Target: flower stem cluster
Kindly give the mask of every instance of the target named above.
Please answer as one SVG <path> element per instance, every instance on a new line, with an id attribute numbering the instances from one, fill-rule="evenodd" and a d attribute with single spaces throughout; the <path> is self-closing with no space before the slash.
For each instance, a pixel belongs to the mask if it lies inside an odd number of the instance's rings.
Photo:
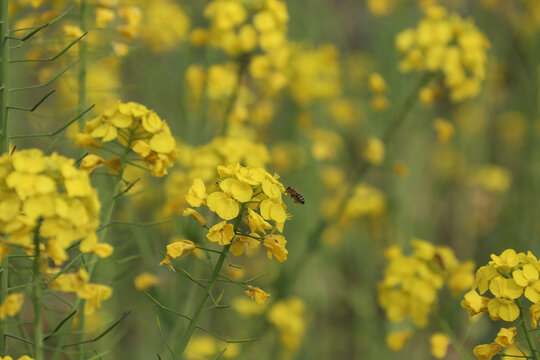
<path id="1" fill-rule="evenodd" d="M 520 315 L 520 309 L 516 301 L 524 297 L 532 303 L 530 307 L 532 325 L 536 328 L 540 315 L 537 310 L 540 306 L 540 263 L 532 253 L 517 253 L 512 249 L 507 249 L 499 255 L 491 255 L 492 260 L 487 265 L 480 267 L 476 273 L 476 279 L 471 290 L 465 296 L 462 306 L 469 311 L 470 316 L 484 312 L 488 313 L 492 320 L 515 321 Z M 483 296 L 489 293 L 494 297 Z"/>
<path id="2" fill-rule="evenodd" d="M 223 246 L 230 245 L 230 250 L 235 257 L 241 255 L 244 251 L 251 252 L 259 248 L 261 244 L 266 248 L 268 257 L 273 258 L 278 262 L 286 261 L 288 252 L 285 247 L 287 241 L 283 235 L 277 235 L 275 231 L 282 232 L 284 224 L 287 218 L 286 206 L 282 199 L 285 188 L 279 181 L 277 175 L 272 175 L 261 168 L 244 167 L 238 164 L 226 166 L 218 166 L 219 179 L 217 188 L 208 195 L 206 187 L 201 179 L 196 179 L 189 190 L 186 200 L 192 207 L 199 207 L 204 206 L 224 220 L 209 228 L 207 238 L 211 241 Z M 243 208 L 248 209 L 242 214 L 241 223 L 234 224 L 229 221 L 237 218 Z M 193 209 L 188 209 L 185 214 L 199 217 L 200 224 L 202 216 Z"/>

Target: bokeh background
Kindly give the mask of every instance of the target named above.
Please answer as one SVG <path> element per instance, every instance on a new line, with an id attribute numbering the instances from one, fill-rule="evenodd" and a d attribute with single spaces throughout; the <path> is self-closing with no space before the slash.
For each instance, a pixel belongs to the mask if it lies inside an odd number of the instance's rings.
<path id="1" fill-rule="evenodd" d="M 492 340 L 499 328 L 487 317 L 471 321 L 459 302 L 471 287 L 474 271 L 507 248 L 538 252 L 540 164 L 538 107 L 540 3 L 534 0 L 336 0 L 284 1 L 228 0 L 201 1 L 153 0 L 85 1 L 85 12 L 81 13 L 81 2 L 10 0 L 13 29 L 47 22 L 70 8 L 65 17 L 13 51 L 13 58 L 48 58 L 87 31 L 84 58 L 48 86 L 12 95 L 12 103 L 28 107 L 52 89 L 57 91 L 33 113 L 13 113 L 11 134 L 50 133 L 93 103 L 95 107 L 84 118 L 90 120 L 120 100 L 142 103 L 167 121 L 177 141 L 178 157 L 166 176 L 154 179 L 137 167 L 128 167 L 125 184 L 138 180 L 119 202 L 109 237 L 116 253 L 99 264 L 95 280 L 113 286 L 114 294 L 86 324 L 98 335 L 130 309 L 131 313 L 107 335 L 88 346 L 107 359 L 168 359 L 186 326 L 186 320 L 160 308 L 133 285 L 140 273 L 152 273 L 157 284 L 146 289 L 162 305 L 188 315 L 193 312 L 203 290 L 182 274 L 159 265 L 172 238 L 186 238 L 200 244 L 206 233 L 190 218 L 182 217 L 187 191 L 196 177 L 215 184 L 215 166 L 239 162 L 278 173 L 283 184 L 296 188 L 306 200 L 302 206 L 286 199 L 291 217 L 284 227 L 289 259 L 281 264 L 268 260 L 264 251 L 231 258 L 223 273 L 243 281 L 264 274 L 252 282 L 272 295 L 265 305 L 256 305 L 231 283 L 219 283 L 213 294 L 227 307 L 205 311 L 200 325 L 228 339 L 258 338 L 252 342 L 228 345 L 203 332 L 196 332 L 185 356 L 189 359 L 433 359 L 430 337 L 439 332 L 451 339 L 445 359 L 473 358 L 472 347 Z M 401 295 L 425 310 L 416 310 L 410 303 L 404 312 L 426 312 L 427 321 L 414 321 L 411 317 L 387 314 L 398 299 L 385 297 L 385 277 L 398 245 L 406 256 L 415 252 L 414 237 L 452 251 L 460 266 L 454 285 L 426 290 L 418 284 Z M 21 86 L 44 82 L 82 57 L 79 42 L 54 61 L 12 64 L 12 83 Z M 14 138 L 17 149 L 40 147 L 78 158 L 86 151 L 72 144 L 79 127 L 75 123 L 58 137 Z M 448 47 L 458 48 L 465 78 L 475 79 L 456 95 L 449 79 L 453 74 Z M 210 270 L 204 257 L 189 256 L 176 262 L 197 279 L 207 279 Z M 104 198 L 110 195 L 110 179 L 106 167 L 95 170 L 92 180 Z M 437 275 L 446 281 L 456 274 L 439 254 Z M 53 302 L 46 326 L 65 315 L 66 308 Z M 408 29 L 416 29 L 417 49 L 399 36 Z M 411 330 L 406 342 L 388 340 L 388 334 Z M 84 102 L 80 99 L 81 68 L 86 69 Z M 255 31 L 255 41 L 250 31 L 240 29 L 248 23 Z M 411 263 L 394 265 L 406 272 Z M 270 19 L 257 16 L 264 11 L 272 13 Z M 442 53 L 429 55 L 431 47 Z M 449 30 L 434 24 L 450 24 Z"/>

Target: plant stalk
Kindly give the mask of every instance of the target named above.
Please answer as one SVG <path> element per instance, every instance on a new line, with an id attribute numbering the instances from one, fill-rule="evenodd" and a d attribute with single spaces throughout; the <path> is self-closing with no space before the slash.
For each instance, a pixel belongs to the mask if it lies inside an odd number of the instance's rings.
<path id="1" fill-rule="evenodd" d="M 87 65 L 87 42 L 85 37 L 79 41 L 78 51 L 79 49 L 79 57 L 78 88 L 78 100 L 79 112 L 87 108 L 87 91 L 86 87 Z M 84 34 L 87 30 L 87 18 L 88 0 L 80 0 L 80 6 L 79 25 Z M 79 120 L 79 128 L 82 132 L 85 122 L 85 118 L 83 115 Z"/>
<path id="2" fill-rule="evenodd" d="M 38 225 L 35 230 L 34 235 L 34 252 L 33 275 L 33 297 L 34 319 L 34 360 L 43 360 L 43 340 L 42 317 L 42 298 L 41 285 L 42 287 L 40 268 L 41 263 L 40 258 L 40 241 L 39 232 L 40 226 Z"/>
<path id="3" fill-rule="evenodd" d="M 222 267 L 231 245 L 229 244 L 224 247 L 214 268 L 209 281 L 205 289 L 205 292 L 195 312 L 190 321 L 187 329 L 183 337 L 179 348 L 175 355 L 174 359 L 178 360 L 182 359 L 183 354 L 197 326 L 203 310 L 221 270 Z M 245 205 L 243 204 L 235 221 L 234 230 L 235 237 L 237 232 L 245 211 Z"/>
<path id="4" fill-rule="evenodd" d="M 0 0 L 0 19 L 1 23 L 0 27 L 1 51 L 0 57 L 1 61 L 0 68 L 1 93 L 0 98 L 0 154 L 9 152 L 8 116 L 9 96 L 9 41 L 7 37 L 9 34 L 9 0 Z M 8 294 L 9 258 L 6 257 L 1 263 L 0 282 L 0 303 L 3 303 Z M 5 356 L 7 349 L 6 339 L 7 325 L 3 319 L 0 323 L 0 356 Z"/>
<path id="5" fill-rule="evenodd" d="M 130 138 L 126 146 L 126 149 L 121 159 L 121 166 L 115 180 L 110 201 L 108 205 L 103 212 L 100 221 L 103 224 L 108 224 L 111 222 L 117 199 L 116 195 L 120 193 L 122 180 L 126 165 L 127 165 L 127 157 L 131 149 L 132 138 L 130 133 Z M 65 328 L 66 330 L 60 335 L 58 341 L 52 360 L 57 360 L 62 352 L 62 348 L 69 334 L 69 330 L 75 317 L 73 317 L 67 321 Z M 69 312 L 77 310 L 80 323 L 79 329 L 84 335 L 84 307 L 85 303 L 82 299 L 77 298 Z M 88 262 L 87 270 L 89 278 L 91 278 L 96 265 L 96 255 L 91 255 L 91 258 Z M 98 242 L 104 242 L 107 236 L 108 230 L 111 226 L 106 226 L 98 233 Z"/>
<path id="6" fill-rule="evenodd" d="M 536 360 L 540 360 L 540 356 L 536 348 L 536 346 L 531 336 L 531 332 L 524 314 L 523 315 L 523 310 L 521 306 L 521 301 L 517 301 L 519 302 L 520 309 L 520 313 L 519 315 L 522 325 L 523 329 L 525 333 L 526 339 L 533 358 Z"/>

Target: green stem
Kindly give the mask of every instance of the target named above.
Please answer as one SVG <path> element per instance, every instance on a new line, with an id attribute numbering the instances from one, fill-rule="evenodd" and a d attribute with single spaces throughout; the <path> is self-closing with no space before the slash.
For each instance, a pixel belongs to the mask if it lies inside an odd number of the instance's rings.
<path id="1" fill-rule="evenodd" d="M 127 162 L 127 157 L 130 151 L 131 143 L 132 141 L 131 136 L 126 145 L 125 151 L 121 159 L 121 166 L 115 180 L 109 203 L 102 214 L 100 222 L 106 224 L 110 223 L 112 218 L 116 202 L 118 198 L 116 195 L 120 193 L 123 176 Z M 68 335 L 74 316 L 66 323 L 65 329 L 59 337 L 58 341 L 52 360 L 57 360 L 59 357 Z M 84 307 L 85 303 L 82 299 L 77 298 L 69 312 L 77 310 L 80 323 L 79 329 L 84 333 Z M 88 264 L 87 271 L 90 279 L 95 268 L 96 260 L 96 255 L 91 255 L 91 259 L 87 262 Z M 111 226 L 107 226 L 98 233 L 98 242 L 104 242 L 107 236 L 108 230 Z"/>
<path id="2" fill-rule="evenodd" d="M 0 37 L 2 41 L 0 59 L 1 59 L 0 70 L 1 91 L 0 102 L 0 153 L 7 153 L 9 149 L 8 118 L 9 94 L 9 42 L 7 36 L 9 36 L 9 0 L 1 0 L 0 5 L 0 17 L 1 25 L 0 29 L 1 35 Z M 7 296 L 8 291 L 9 260 L 7 257 L 1 262 L 0 283 L 0 303 L 3 303 Z M 7 325 L 3 319 L 0 323 L 0 356 L 5 356 L 7 349 L 6 339 Z"/>
<path id="3" fill-rule="evenodd" d="M 87 72 L 87 42 L 84 38 L 79 41 L 79 57 L 80 61 L 79 65 L 78 82 L 78 101 L 79 111 L 83 111 L 87 106 L 86 80 Z M 88 5 L 87 0 L 80 0 L 80 7 L 79 24 L 81 29 L 84 34 L 87 30 L 87 9 Z M 81 117 L 79 121 L 79 127 L 82 132 L 85 122 L 84 117 Z"/>
<path id="4" fill-rule="evenodd" d="M 525 334 L 528 345 L 534 359 L 536 360 L 540 360 L 540 357 L 535 345 L 535 344 L 531 336 L 530 329 L 525 318 L 525 316 L 522 309 L 520 309 L 520 314 L 519 314 L 523 329 L 524 329 Z M 521 302 L 522 301 L 518 300 L 518 304 L 521 308 Z"/>
<path id="5" fill-rule="evenodd" d="M 225 246 L 214 268 L 208 283 L 205 289 L 205 292 L 193 316 L 190 321 L 187 329 L 183 337 L 179 348 L 175 355 L 174 359 L 177 360 L 182 359 L 183 354 L 197 326 L 203 310 L 221 270 L 231 244 Z M 234 233 L 236 234 L 244 214 L 245 210 L 245 206 L 243 204 L 235 221 L 234 228 Z"/>
<path id="6" fill-rule="evenodd" d="M 190 340 L 193 333 L 197 327 L 199 320 L 205 305 L 211 291 L 215 283 L 230 247 L 230 245 L 226 245 L 223 250 L 215 266 L 209 282 L 205 289 L 205 292 L 199 304 L 195 313 L 192 318 L 184 335 L 179 349 L 176 353 L 175 359 L 182 359 L 183 354 Z"/>
<path id="7" fill-rule="evenodd" d="M 461 359 L 470 360 L 470 357 L 464 349 L 462 344 L 457 338 L 454 332 L 449 325 L 446 319 L 440 316 L 438 316 L 438 318 L 439 324 L 441 328 L 448 336 L 459 354 Z"/>
<path id="8" fill-rule="evenodd" d="M 40 267 L 41 263 L 40 258 L 40 243 L 39 232 L 40 226 L 38 225 L 35 230 L 34 235 L 34 251 L 33 274 L 33 297 L 34 319 L 34 360 L 43 360 L 43 340 L 42 317 L 42 309 L 41 278 Z"/>
<path id="9" fill-rule="evenodd" d="M 9 37 L 9 0 L 1 0 L 0 7 L 1 35 L 2 44 L 1 45 L 1 66 L 0 64 L 1 89 L 2 93 L 0 99 L 0 120 L 1 124 L 0 147 L 0 152 L 4 153 L 9 151 L 8 116 L 10 86 L 9 82 L 10 68 L 9 70 L 10 59 L 10 53 L 8 35 Z"/>

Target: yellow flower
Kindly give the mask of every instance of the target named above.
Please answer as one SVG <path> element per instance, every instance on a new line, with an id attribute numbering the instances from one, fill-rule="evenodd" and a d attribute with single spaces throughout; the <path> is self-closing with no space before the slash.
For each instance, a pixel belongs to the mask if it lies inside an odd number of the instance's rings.
<path id="1" fill-rule="evenodd" d="M 232 308 L 242 316 L 247 318 L 262 314 L 265 310 L 265 306 L 261 306 L 248 299 L 244 297 L 237 297 L 232 302 Z"/>
<path id="2" fill-rule="evenodd" d="M 248 208 L 248 222 L 250 229 L 251 232 L 260 232 L 264 233 L 266 229 L 271 229 L 272 227 L 269 223 L 264 220 L 259 214 L 252 210 L 253 209 Z"/>
<path id="3" fill-rule="evenodd" d="M 196 250 L 196 246 L 192 241 L 185 239 L 175 240 L 178 238 L 173 238 L 174 242 L 168 245 L 167 246 L 167 255 L 165 259 L 160 263 L 160 266 L 164 264 L 170 265 L 170 258 L 175 259 L 179 257 L 185 257 L 191 254 Z"/>
<path id="4" fill-rule="evenodd" d="M 201 227 L 206 227 L 207 223 L 203 216 L 195 210 L 191 208 L 188 208 L 183 211 L 183 216 L 190 216 L 190 215 L 198 222 Z"/>
<path id="5" fill-rule="evenodd" d="M 194 207 L 198 207 L 202 205 L 205 201 L 207 197 L 206 190 L 204 183 L 201 179 L 195 179 L 187 194 L 186 199 L 189 204 Z"/>
<path id="6" fill-rule="evenodd" d="M 84 315 L 88 316 L 92 314 L 97 310 L 101 308 L 101 302 L 108 299 L 112 294 L 112 288 L 108 286 L 99 284 L 87 284 L 85 291 L 86 293 L 84 297 L 86 301 L 84 309 Z"/>
<path id="7" fill-rule="evenodd" d="M 262 290 L 262 289 L 248 285 L 249 290 L 248 288 L 245 292 L 246 294 L 247 295 L 253 299 L 256 303 L 260 305 L 265 303 L 267 299 L 270 295 Z"/>
<path id="8" fill-rule="evenodd" d="M 208 207 L 220 217 L 225 220 L 229 220 L 233 219 L 238 216 L 240 210 L 240 206 L 237 201 L 231 198 L 224 193 L 219 191 L 211 193 L 208 197 L 207 202 Z"/>
<path id="9" fill-rule="evenodd" d="M 382 94 L 386 93 L 388 89 L 385 81 L 383 77 L 378 73 L 371 73 L 368 79 L 368 84 L 371 92 L 378 94 Z"/>
<path id="10" fill-rule="evenodd" d="M 386 343 L 389 348 L 393 351 L 396 352 L 402 349 L 407 341 L 413 336 L 413 332 L 410 330 L 406 330 L 404 331 L 400 331 L 392 332 L 386 336 Z"/>
<path id="11" fill-rule="evenodd" d="M 91 173 L 95 168 L 103 166 L 104 162 L 104 159 L 98 156 L 93 154 L 88 154 L 90 155 L 85 156 L 81 162 L 80 169 L 82 169 L 88 172 L 89 173 Z"/>
<path id="12" fill-rule="evenodd" d="M 444 333 L 438 332 L 440 333 L 435 333 L 431 336 L 430 340 L 431 346 L 431 354 L 436 358 L 441 359 L 445 357 L 447 352 L 448 346 L 450 342 L 449 336 Z"/>
<path id="13" fill-rule="evenodd" d="M 476 275 L 475 283 L 473 284 L 474 288 L 478 288 L 480 294 L 484 294 L 489 288 L 489 284 L 494 277 L 499 276 L 499 274 L 496 269 L 494 264 L 488 264 L 490 265 L 483 266 L 478 269 Z"/>
<path id="14" fill-rule="evenodd" d="M 473 316 L 483 312 L 488 312 L 487 304 L 490 299 L 486 297 L 480 296 L 475 290 L 471 290 L 464 296 L 464 300 L 461 301 L 461 306 L 469 311 L 469 316 Z"/>
<path id="15" fill-rule="evenodd" d="M 217 224 L 210 228 L 207 237 L 210 241 L 218 243 L 223 246 L 230 244 L 233 239 L 235 235 L 233 225 L 229 224 L 225 221 Z"/>
<path id="16" fill-rule="evenodd" d="M 247 250 L 247 254 L 249 255 L 254 253 L 260 246 L 261 242 L 258 240 L 251 237 L 245 236 L 239 236 L 237 240 L 231 245 L 230 249 L 231 253 L 235 256 L 239 256 L 243 254 L 245 248 Z M 256 234 L 252 232 L 251 236 L 256 236 Z"/>
<path id="17" fill-rule="evenodd" d="M 0 306 L 0 319 L 2 320 L 6 318 L 7 316 L 12 317 L 19 313 L 23 305 L 24 301 L 24 297 L 23 293 L 13 293 L 8 295 L 4 301 Z"/>
<path id="18" fill-rule="evenodd" d="M 514 343 L 514 338 L 517 333 L 517 328 L 515 327 L 511 327 L 513 328 L 501 328 L 494 342 L 504 347 L 508 346 Z"/>
<path id="19" fill-rule="evenodd" d="M 299 348 L 305 335 L 306 327 L 307 326 L 305 317 L 306 305 L 300 298 L 295 297 L 284 300 L 281 300 L 274 303 L 268 312 L 267 317 L 269 322 L 275 326 L 279 330 L 280 336 L 280 341 L 285 348 L 290 351 L 293 351 Z"/>
<path id="20" fill-rule="evenodd" d="M 490 360 L 502 350 L 503 348 L 502 346 L 494 342 L 495 343 L 488 344 L 484 344 L 476 346 L 473 350 L 474 355 L 479 359 L 477 360 Z"/>
<path id="21" fill-rule="evenodd" d="M 272 220 L 278 223 L 283 223 L 286 219 L 286 213 L 284 205 L 281 201 L 281 198 L 279 202 L 270 199 L 266 199 L 261 202 L 260 207 L 260 212 L 263 218 L 268 220 Z"/>
<path id="22" fill-rule="evenodd" d="M 380 165 L 384 159 L 385 149 L 384 145 L 380 139 L 374 138 L 369 138 L 364 148 L 362 155 L 365 160 L 374 165 Z"/>
<path id="23" fill-rule="evenodd" d="M 438 139 L 440 143 L 444 144 L 446 143 L 453 137 L 454 133 L 454 127 L 452 123 L 444 119 L 438 118 L 433 122 L 433 126 L 437 134 Z"/>
<path id="24" fill-rule="evenodd" d="M 493 278 L 490 284 L 490 290 L 495 297 L 495 298 L 489 300 L 488 305 L 488 309 L 490 316 L 493 320 L 501 319 L 507 321 L 513 321 L 519 316 L 520 312 L 519 307 L 514 303 L 514 299 L 518 298 L 523 292 L 523 288 L 516 284 L 516 282 L 512 279 L 506 279 L 500 276 Z"/>
<path id="25" fill-rule="evenodd" d="M 511 272 L 515 267 L 519 265 L 520 261 L 519 255 L 512 249 L 507 249 L 498 256 L 494 254 L 490 255 L 497 271 L 502 274 L 507 274 Z"/>
<path id="26" fill-rule="evenodd" d="M 530 264 L 525 264 L 521 269 L 515 270 L 512 274 L 514 281 L 521 287 L 525 288 L 524 295 L 528 299 L 533 303 L 539 302 L 540 298 L 540 281 L 539 279 L 540 275 L 538 271 L 534 265 Z"/>
<path id="27" fill-rule="evenodd" d="M 224 193 L 241 202 L 246 202 L 250 200 L 252 196 L 253 192 L 252 188 L 250 184 L 233 178 L 227 178 L 220 182 L 219 186 Z"/>
<path id="28" fill-rule="evenodd" d="M 280 235 L 266 235 L 263 241 L 263 245 L 267 250 L 267 255 L 269 259 L 272 259 L 272 256 L 274 256 L 277 262 L 281 263 L 287 260 L 288 251 L 285 247 L 287 242 L 284 236 Z"/>
<path id="29" fill-rule="evenodd" d="M 534 304 L 530 307 L 529 311 L 531 319 L 531 325 L 534 329 L 535 328 L 538 326 L 538 322 L 540 318 L 540 304 L 536 303 L 538 304 Z"/>
<path id="30" fill-rule="evenodd" d="M 149 289 L 149 288 L 159 284 L 161 281 L 158 277 L 150 273 L 145 272 L 140 274 L 134 279 L 135 288 L 140 291 L 145 291 Z"/>

